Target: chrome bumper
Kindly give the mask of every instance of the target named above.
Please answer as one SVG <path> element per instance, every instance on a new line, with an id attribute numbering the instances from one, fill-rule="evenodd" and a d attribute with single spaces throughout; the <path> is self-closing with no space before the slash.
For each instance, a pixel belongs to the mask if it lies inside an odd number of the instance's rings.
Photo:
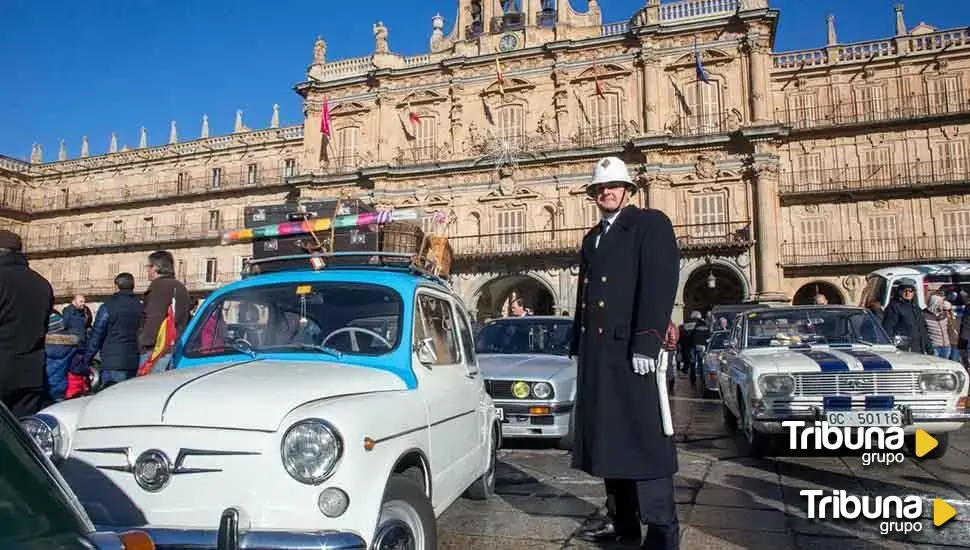
<path id="1" fill-rule="evenodd" d="M 761 422 L 773 422 L 796 421 L 800 420 L 809 422 L 826 420 L 825 412 L 821 406 L 807 406 L 805 407 L 792 407 L 783 411 L 775 410 L 755 409 L 752 413 L 755 420 Z M 937 411 L 929 410 L 915 410 L 908 406 L 901 406 L 897 408 L 903 413 L 903 425 L 909 425 L 917 423 L 926 423 L 963 422 L 970 421 L 970 412 L 961 412 L 950 410 Z"/>
<path id="2" fill-rule="evenodd" d="M 332 531 L 314 531 L 298 532 L 294 531 L 244 530 L 240 527 L 241 512 L 233 507 L 223 512 L 218 529 L 193 529 L 138 527 L 97 526 L 99 531 L 108 531 L 121 532 L 133 529 L 145 532 L 151 537 L 156 549 L 163 550 L 325 550 L 366 550 L 366 543 L 359 535 L 350 532 Z"/>

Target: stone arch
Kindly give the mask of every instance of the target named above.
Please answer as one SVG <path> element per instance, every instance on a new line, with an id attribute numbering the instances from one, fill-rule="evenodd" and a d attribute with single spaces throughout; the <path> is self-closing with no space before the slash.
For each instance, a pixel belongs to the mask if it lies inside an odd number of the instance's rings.
<path id="1" fill-rule="evenodd" d="M 822 280 L 817 280 L 802 285 L 795 293 L 792 300 L 792 305 L 810 305 L 815 304 L 815 295 L 818 294 L 825 296 L 829 304 L 836 304 L 841 305 L 846 303 L 845 296 L 837 286 L 830 282 Z"/>
<path id="2" fill-rule="evenodd" d="M 687 317 L 693 309 L 699 309 L 706 312 L 711 306 L 719 304 L 739 303 L 747 300 L 750 295 L 750 285 L 747 275 L 734 263 L 724 259 L 712 259 L 707 261 L 699 259 L 687 263 L 682 266 L 677 296 L 677 303 L 682 304 L 683 317 Z M 715 277 L 715 282 L 722 286 L 712 289 L 707 288 L 707 279 L 712 273 Z"/>
<path id="3" fill-rule="evenodd" d="M 468 299 L 466 305 L 474 310 L 478 321 L 501 316 L 507 313 L 508 303 L 513 294 L 522 297 L 526 300 L 526 307 L 532 310 L 537 315 L 553 314 L 559 305 L 560 298 L 552 281 L 538 273 L 528 272 L 513 274 L 505 274 L 497 276 L 483 276 L 473 284 L 471 291 L 467 293 Z"/>

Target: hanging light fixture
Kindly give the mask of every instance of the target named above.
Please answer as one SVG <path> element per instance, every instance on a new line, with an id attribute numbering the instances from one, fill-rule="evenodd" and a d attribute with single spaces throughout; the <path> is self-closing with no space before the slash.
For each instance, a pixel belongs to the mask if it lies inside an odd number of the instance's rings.
<path id="1" fill-rule="evenodd" d="M 713 289 L 715 289 L 717 285 L 717 281 L 715 276 L 713 273 L 713 271 L 709 271 L 709 274 L 707 278 L 707 284 L 708 288 Z"/>

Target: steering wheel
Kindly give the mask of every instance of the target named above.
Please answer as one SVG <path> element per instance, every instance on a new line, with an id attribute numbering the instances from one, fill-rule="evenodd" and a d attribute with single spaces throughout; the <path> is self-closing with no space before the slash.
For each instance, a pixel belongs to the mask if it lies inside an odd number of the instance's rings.
<path id="1" fill-rule="evenodd" d="M 332 337 L 345 332 L 353 334 L 359 332 L 370 336 L 385 346 L 390 350 L 394 347 L 390 342 L 375 331 L 361 327 L 351 326 L 347 326 L 336 330 L 328 334 L 323 340 L 320 345 L 323 347 L 328 347 L 326 344 Z M 359 351 L 359 347 L 356 341 L 356 338 L 351 337 L 353 351 Z"/>

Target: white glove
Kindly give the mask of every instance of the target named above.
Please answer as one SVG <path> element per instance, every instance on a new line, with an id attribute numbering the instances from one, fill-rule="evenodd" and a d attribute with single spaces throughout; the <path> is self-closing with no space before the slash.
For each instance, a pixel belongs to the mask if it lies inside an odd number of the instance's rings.
<path id="1" fill-rule="evenodd" d="M 634 354 L 632 361 L 633 370 L 636 374 L 643 375 L 648 373 L 652 373 L 656 371 L 656 360 L 647 356 L 638 354 Z"/>

